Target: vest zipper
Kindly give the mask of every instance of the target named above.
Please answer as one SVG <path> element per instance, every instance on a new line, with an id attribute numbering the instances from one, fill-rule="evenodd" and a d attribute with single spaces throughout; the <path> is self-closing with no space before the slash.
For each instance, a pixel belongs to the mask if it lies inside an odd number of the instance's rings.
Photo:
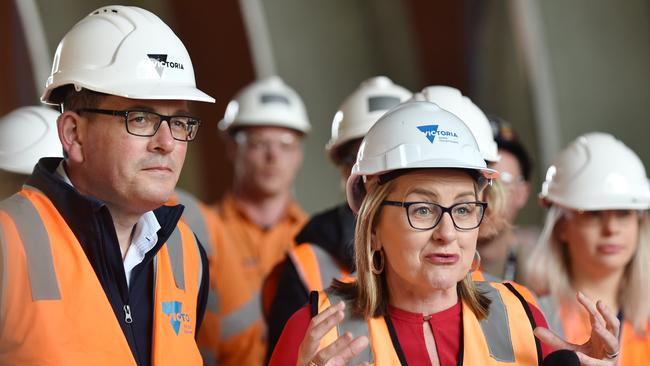
<path id="1" fill-rule="evenodd" d="M 127 304 L 123 307 L 125 314 L 125 321 L 127 324 L 131 324 L 133 321 L 132 317 L 131 312 L 130 306 Z"/>

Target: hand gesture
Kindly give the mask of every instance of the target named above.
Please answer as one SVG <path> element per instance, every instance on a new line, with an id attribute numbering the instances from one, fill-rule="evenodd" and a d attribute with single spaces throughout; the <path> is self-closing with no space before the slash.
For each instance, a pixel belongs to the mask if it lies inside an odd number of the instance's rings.
<path id="1" fill-rule="evenodd" d="M 344 318 L 344 314 L 345 302 L 339 302 L 312 318 L 304 338 L 300 346 L 298 357 L 297 366 L 343 366 L 368 346 L 369 342 L 368 338 L 365 336 L 354 338 L 351 333 L 347 332 L 341 336 L 334 342 L 319 351 L 318 349 L 322 338 L 334 327 L 338 325 Z M 368 363 L 362 362 L 356 366 L 368 366 Z"/>
<path id="2" fill-rule="evenodd" d="M 557 349 L 568 349 L 576 352 L 582 366 L 606 366 L 615 365 L 617 361 L 620 348 L 618 337 L 620 329 L 620 322 L 613 312 L 605 305 L 600 301 L 595 303 L 578 291 L 577 298 L 578 302 L 590 313 L 591 333 L 590 338 L 586 343 L 579 345 L 569 343 L 559 337 L 547 329 L 538 327 L 534 330 L 535 335 L 544 342 Z"/>

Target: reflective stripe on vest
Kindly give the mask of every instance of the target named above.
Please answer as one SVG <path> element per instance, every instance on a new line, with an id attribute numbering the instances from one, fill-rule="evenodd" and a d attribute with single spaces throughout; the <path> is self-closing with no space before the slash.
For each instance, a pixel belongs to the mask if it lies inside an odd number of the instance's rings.
<path id="1" fill-rule="evenodd" d="M 261 309 L 261 295 L 259 291 L 256 291 L 252 296 L 250 300 L 234 311 L 224 316 L 221 322 L 220 339 L 225 340 L 235 335 L 252 326 L 262 318 Z"/>
<path id="2" fill-rule="evenodd" d="M 175 192 L 178 202 L 179 203 L 186 207 L 183 212 L 183 219 L 191 228 L 205 250 L 209 257 L 212 253 L 213 243 L 211 243 L 207 228 L 207 224 L 196 199 L 191 195 L 185 191 L 177 188 Z"/>
<path id="3" fill-rule="evenodd" d="M 289 257 L 294 265 L 303 284 L 308 293 L 314 290 L 319 291 L 328 287 L 333 279 L 340 279 L 347 275 L 341 268 L 335 259 L 326 251 L 317 245 L 306 243 L 294 247 L 289 253 Z"/>
<path id="4" fill-rule="evenodd" d="M 504 285 L 484 282 L 476 283 L 478 290 L 492 300 L 487 318 L 479 321 L 467 305 L 463 302 L 462 306 L 463 346 L 463 365 L 542 365 L 537 355 L 540 351 L 533 335 L 533 328 L 520 299 Z M 353 308 L 352 304 L 348 304 L 344 320 L 324 337 L 320 345 L 321 349 L 330 344 L 346 331 L 352 331 L 356 337 L 366 335 L 370 338 L 371 347 L 356 357 L 350 364 L 354 364 L 364 361 L 373 362 L 377 365 L 396 365 L 402 363 L 395 346 L 389 334 L 389 328 L 383 316 L 365 320 L 351 314 L 348 310 Z M 319 313 L 327 308 L 330 304 L 345 300 L 330 291 L 320 292 L 319 301 Z"/>
<path id="5" fill-rule="evenodd" d="M 30 201 L 24 197 L 17 194 L 0 203 L 0 210 L 7 212 L 12 218 L 20 236 L 25 252 L 31 287 L 31 292 L 33 301 L 44 300 L 59 300 L 61 297 L 56 274 L 53 263 L 51 247 L 49 237 L 41 218 L 36 209 Z"/>
<path id="6" fill-rule="evenodd" d="M 135 365 L 135 361 L 120 325 L 122 318 L 117 318 L 83 249 L 63 218 L 45 195 L 26 186 L 20 193 L 0 204 L 0 231 L 7 282 L 2 300 L 2 316 L 0 364 Z M 196 311 L 199 285 L 195 281 L 200 277 L 200 256 L 197 243 L 189 227 L 179 221 L 176 235 L 162 247 L 156 257 L 158 264 L 154 275 L 155 291 L 153 309 L 152 364 L 185 364 L 198 365 L 202 362 L 194 339 L 196 328 Z M 44 283 L 56 289 L 56 296 L 44 290 Z"/>

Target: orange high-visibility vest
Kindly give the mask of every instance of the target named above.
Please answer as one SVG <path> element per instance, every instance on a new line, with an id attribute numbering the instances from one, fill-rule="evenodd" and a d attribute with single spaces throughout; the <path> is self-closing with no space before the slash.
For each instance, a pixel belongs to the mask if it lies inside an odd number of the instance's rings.
<path id="1" fill-rule="evenodd" d="M 350 274 L 347 270 L 343 269 L 340 263 L 335 260 L 332 256 L 316 244 L 304 243 L 293 248 L 289 253 L 289 258 L 292 262 L 307 292 L 323 290 L 329 286 L 334 279 L 350 280 Z"/>
<path id="2" fill-rule="evenodd" d="M 462 310 L 463 341 L 460 364 L 470 366 L 479 365 L 483 366 L 516 365 L 541 365 L 541 348 L 533 333 L 534 321 L 527 316 L 527 305 L 523 297 L 509 284 L 478 282 L 476 287 L 491 300 L 488 318 L 479 321 L 469 307 L 463 301 Z M 319 349 L 324 348 L 333 342 L 341 335 L 348 331 L 357 336 L 366 335 L 371 345 L 349 363 L 354 364 L 364 361 L 377 366 L 392 366 L 401 364 L 400 357 L 401 348 L 398 339 L 392 338 L 395 333 L 388 330 L 393 325 L 384 317 L 377 317 L 364 320 L 350 313 L 353 306 L 349 301 L 329 291 L 320 291 L 318 298 L 318 312 L 323 311 L 333 303 L 346 300 L 345 318 L 339 325 L 328 332 L 321 341 Z"/>
<path id="3" fill-rule="evenodd" d="M 21 192 L 0 203 L 0 259 L 2 275 L 0 298 L 0 364 L 21 365 L 136 365 L 135 360 L 109 301 L 83 249 L 68 225 L 49 199 L 35 188 L 25 187 Z M 155 257 L 155 286 L 152 340 L 152 365 L 201 365 L 201 359 L 195 339 L 197 300 L 202 270 L 198 245 L 190 229 L 180 221 L 172 235 Z"/>
<path id="4" fill-rule="evenodd" d="M 532 291 L 525 286 L 513 281 L 503 281 L 497 278 L 486 273 L 479 269 L 471 273 L 472 279 L 476 282 L 480 282 L 484 281 L 496 283 L 509 283 L 525 298 L 528 303 L 538 306 L 537 298 Z"/>
<path id="5" fill-rule="evenodd" d="M 578 307 L 558 306 L 552 297 L 548 296 L 540 299 L 541 308 L 549 323 L 549 327 L 569 342 L 579 344 L 583 343 L 590 338 L 591 327 L 588 315 L 579 313 Z M 647 324 L 644 334 L 639 334 L 635 332 L 633 326 L 630 322 L 623 320 L 621 326 L 622 328 L 619 340 L 620 342 L 620 354 L 617 366 L 623 366 L 650 365 L 650 323 Z"/>

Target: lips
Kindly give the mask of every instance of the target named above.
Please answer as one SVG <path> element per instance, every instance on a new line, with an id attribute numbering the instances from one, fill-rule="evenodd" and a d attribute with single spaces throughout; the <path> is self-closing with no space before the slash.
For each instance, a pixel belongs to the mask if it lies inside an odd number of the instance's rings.
<path id="1" fill-rule="evenodd" d="M 460 261 L 460 257 L 458 254 L 440 253 L 432 253 L 425 256 L 426 260 L 432 264 L 441 265 L 451 265 L 455 264 Z"/>
<path id="2" fill-rule="evenodd" d="M 598 253 L 606 255 L 611 255 L 620 253 L 624 248 L 623 246 L 614 244 L 605 244 L 597 246 L 597 249 Z"/>

